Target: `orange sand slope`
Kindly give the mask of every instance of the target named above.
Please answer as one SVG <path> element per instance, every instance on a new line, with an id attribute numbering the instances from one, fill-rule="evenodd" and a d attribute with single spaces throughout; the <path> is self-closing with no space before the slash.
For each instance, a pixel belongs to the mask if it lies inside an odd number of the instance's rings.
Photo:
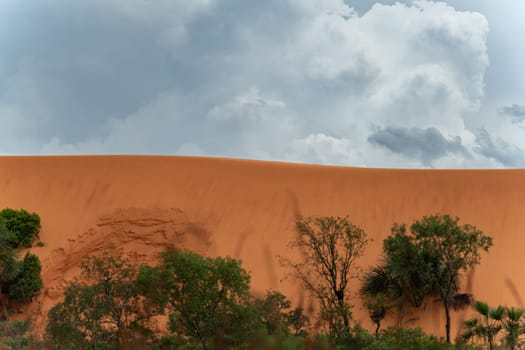
<path id="1" fill-rule="evenodd" d="M 118 249 L 133 254 L 139 261 L 147 261 L 164 248 L 183 247 L 208 255 L 229 255 L 242 259 L 244 267 L 251 272 L 254 292 L 262 293 L 267 289 L 280 289 L 296 303 L 305 303 L 308 299 L 294 280 L 282 280 L 286 272 L 279 266 L 276 255 L 292 255 L 286 245 L 294 235 L 294 219 L 296 215 L 349 215 L 352 222 L 364 228 L 373 240 L 360 262 L 364 268 L 375 263 L 380 252 L 382 240 L 388 233 L 393 222 L 410 222 L 426 214 L 447 213 L 459 216 L 464 223 L 472 223 L 494 237 L 495 245 L 467 282 L 467 288 L 478 298 L 496 304 L 502 303 L 524 306 L 525 276 L 521 271 L 524 261 L 525 236 L 521 233 L 525 225 L 525 170 L 442 171 L 436 170 L 393 170 L 348 168 L 209 158 L 140 156 L 79 156 L 73 157 L 0 157 L 0 207 L 25 208 L 40 214 L 43 226 L 41 234 L 45 247 L 31 249 L 42 259 L 45 292 L 28 311 L 42 321 L 42 316 L 58 300 L 64 284 L 78 273 L 78 262 L 82 256 Z M 426 307 L 427 313 L 416 323 L 442 336 L 442 315 L 438 303 L 432 303 Z M 354 317 L 367 324 L 366 312 L 359 310 L 357 298 Z M 455 315 L 456 328 L 464 315 Z"/>

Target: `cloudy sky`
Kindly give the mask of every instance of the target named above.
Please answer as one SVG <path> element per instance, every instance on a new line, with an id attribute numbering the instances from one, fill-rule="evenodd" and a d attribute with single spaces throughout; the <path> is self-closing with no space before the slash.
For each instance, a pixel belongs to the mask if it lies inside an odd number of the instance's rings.
<path id="1" fill-rule="evenodd" d="M 167 154 L 220 156 L 341 165 L 383 167 L 482 168 L 525 167 L 525 37 L 525 1 L 464 0 L 436 1 L 302 0 L 26 0 L 0 0 L 0 154 Z"/>

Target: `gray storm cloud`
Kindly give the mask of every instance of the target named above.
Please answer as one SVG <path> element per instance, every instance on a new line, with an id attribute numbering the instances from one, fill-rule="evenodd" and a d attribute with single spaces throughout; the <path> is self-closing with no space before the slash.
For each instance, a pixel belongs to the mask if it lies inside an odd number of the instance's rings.
<path id="1" fill-rule="evenodd" d="M 476 138 L 477 146 L 473 148 L 477 152 L 488 158 L 491 158 L 508 167 L 525 166 L 525 155 L 523 150 L 507 142 L 500 138 L 493 140 L 486 129 L 479 129 L 476 134 Z"/>
<path id="2" fill-rule="evenodd" d="M 419 159 L 425 166 L 432 166 L 432 162 L 437 159 L 445 156 L 450 153 L 454 153 L 469 157 L 469 153 L 462 144 L 461 138 L 457 136 L 448 138 L 445 138 L 440 131 L 432 127 L 426 129 L 393 127 L 388 126 L 382 129 L 378 129 L 368 137 L 368 141 L 388 149 L 392 152 Z"/>

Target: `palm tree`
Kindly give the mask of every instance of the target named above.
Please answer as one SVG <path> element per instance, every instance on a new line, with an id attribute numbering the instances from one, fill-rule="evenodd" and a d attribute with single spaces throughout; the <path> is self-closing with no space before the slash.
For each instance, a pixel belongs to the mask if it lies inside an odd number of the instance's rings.
<path id="1" fill-rule="evenodd" d="M 424 255 L 405 233 L 405 227 L 395 225 L 392 229 L 393 235 L 384 240 L 383 247 L 384 252 L 381 264 L 372 268 L 365 274 L 360 292 L 364 299 L 368 302 L 382 296 L 388 308 L 395 307 L 398 313 L 398 326 L 402 325 L 404 315 L 408 307 L 420 307 L 426 297 L 436 293 L 436 285 L 429 272 L 431 266 L 435 265 L 428 256 Z"/>
<path id="2" fill-rule="evenodd" d="M 460 278 L 459 274 L 452 275 L 444 273 L 444 267 L 437 254 L 429 249 L 427 245 L 419 244 L 411 236 L 407 234 L 405 225 L 394 224 L 391 235 L 383 241 L 383 259 L 381 263 L 367 272 L 364 277 L 360 292 L 367 306 L 379 296 L 384 297 L 385 312 L 388 307 L 395 306 L 398 312 L 398 325 L 401 326 L 403 322 L 403 317 L 408 307 L 419 308 L 427 297 L 435 295 L 442 295 L 440 286 L 445 285 L 445 278 L 448 288 L 446 298 L 447 307 L 457 310 L 472 304 L 472 295 L 464 293 L 458 293 L 460 286 Z M 370 316 L 375 324 L 378 316 L 383 316 L 381 308 L 376 310 L 368 306 Z"/>
<path id="3" fill-rule="evenodd" d="M 488 350 L 493 350 L 495 345 L 495 341 L 498 334 L 503 328 L 503 318 L 505 315 L 506 309 L 501 306 L 491 309 L 487 303 L 480 301 L 476 301 L 474 304 L 474 309 L 479 313 L 481 319 L 475 318 L 465 321 L 465 326 L 466 330 L 463 335 L 463 338 L 467 341 L 471 340 L 474 338 L 483 339 L 484 344 L 488 345 Z"/>
<path id="4" fill-rule="evenodd" d="M 525 309 L 518 309 L 513 307 L 509 308 L 507 307 L 505 311 L 505 317 L 503 320 L 503 328 L 505 332 L 504 339 L 506 344 L 510 350 L 514 350 L 518 344 L 519 339 L 520 335 L 525 333 L 523 326 L 523 320 L 525 313 Z"/>
<path id="5" fill-rule="evenodd" d="M 364 304 L 368 311 L 369 317 L 376 326 L 375 335 L 378 336 L 382 321 L 386 315 L 387 311 L 390 307 L 392 296 L 388 295 L 391 291 L 391 286 L 392 282 L 388 276 L 388 272 L 383 266 L 378 266 L 373 268 L 365 274 L 364 281 L 360 290 L 361 297 L 363 298 Z"/>

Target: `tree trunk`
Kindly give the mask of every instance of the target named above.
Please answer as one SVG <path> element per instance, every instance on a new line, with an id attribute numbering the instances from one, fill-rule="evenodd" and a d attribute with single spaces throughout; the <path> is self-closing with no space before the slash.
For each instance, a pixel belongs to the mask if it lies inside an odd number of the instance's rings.
<path id="1" fill-rule="evenodd" d="M 379 335 L 380 326 L 380 322 L 377 322 L 376 324 L 375 335 L 377 339 Z"/>
<path id="2" fill-rule="evenodd" d="M 448 301 L 445 301 L 445 305 L 446 321 L 446 339 L 447 343 L 451 344 L 450 333 L 450 307 Z"/>
<path id="3" fill-rule="evenodd" d="M 348 315 L 348 311 L 345 304 L 344 296 L 344 292 L 342 291 L 337 291 L 335 292 L 338 302 L 339 310 L 338 310 L 342 315 L 343 319 L 343 323 L 345 328 L 346 335 L 350 335 L 350 320 Z"/>
<path id="4" fill-rule="evenodd" d="M 200 339 L 202 346 L 203 350 L 207 350 L 207 347 L 206 342 L 202 339 Z"/>
<path id="5" fill-rule="evenodd" d="M 343 316 L 343 320 L 345 328 L 345 331 L 349 333 L 350 329 L 350 325 L 349 318 L 346 312 L 345 312 Z M 345 309 L 344 311 L 346 311 Z"/>

